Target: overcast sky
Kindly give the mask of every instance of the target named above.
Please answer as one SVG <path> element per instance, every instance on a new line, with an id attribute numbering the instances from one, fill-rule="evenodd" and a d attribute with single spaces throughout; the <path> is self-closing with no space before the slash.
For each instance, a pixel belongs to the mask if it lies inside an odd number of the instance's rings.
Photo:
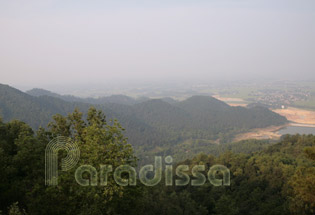
<path id="1" fill-rule="evenodd" d="M 256 78 L 261 79 L 274 78 L 284 78 L 315 79 L 315 0 L 191 0 L 114 0 L 37 0 L 0 0 L 0 82 L 16 86 L 27 86 L 42 87 L 59 84 L 104 83 L 115 81 L 131 82 L 140 81 L 187 79 L 195 80 L 238 79 Z"/>

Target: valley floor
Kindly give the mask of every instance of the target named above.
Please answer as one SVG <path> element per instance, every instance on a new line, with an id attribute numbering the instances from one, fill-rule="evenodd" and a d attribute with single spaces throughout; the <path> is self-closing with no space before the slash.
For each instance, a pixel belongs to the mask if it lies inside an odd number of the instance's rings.
<path id="1" fill-rule="evenodd" d="M 298 124 L 300 124 L 315 125 L 315 111 L 306 110 L 297 108 L 289 107 L 285 109 L 278 109 L 272 110 L 275 112 L 281 115 L 286 117 L 288 120 Z"/>

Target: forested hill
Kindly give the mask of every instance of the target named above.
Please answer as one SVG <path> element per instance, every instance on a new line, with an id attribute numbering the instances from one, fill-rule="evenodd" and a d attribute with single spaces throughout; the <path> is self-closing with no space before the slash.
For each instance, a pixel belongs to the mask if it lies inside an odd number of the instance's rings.
<path id="1" fill-rule="evenodd" d="M 85 113 L 92 104 L 98 109 L 102 109 L 108 118 L 117 118 L 118 120 L 126 130 L 130 142 L 134 145 L 147 147 L 149 144 L 150 147 L 177 143 L 189 139 L 202 139 L 215 140 L 219 138 L 223 142 L 231 139 L 236 134 L 254 128 L 260 128 L 272 125 L 280 125 L 288 122 L 285 118 L 271 111 L 266 108 L 260 107 L 247 108 L 243 107 L 232 107 L 221 101 L 209 96 L 194 96 L 180 102 L 170 99 L 151 99 L 145 98 L 139 99 L 135 99 L 125 96 L 119 96 L 107 97 L 96 101 L 88 102 L 90 99 L 81 99 L 76 97 L 66 96 L 62 96 L 48 91 L 40 90 L 34 90 L 27 92 L 35 96 L 33 96 L 6 85 L 0 85 L 0 114 L 4 121 L 8 121 L 14 119 L 19 119 L 29 124 L 35 129 L 41 126 L 45 127 L 53 115 L 57 114 L 66 115 L 71 112 L 76 108 Z"/>
<path id="2" fill-rule="evenodd" d="M 0 85 L 0 114 L 4 121 L 8 121 L 13 119 L 17 119 L 26 122 L 34 128 L 38 128 L 40 126 L 46 126 L 51 119 L 52 115 L 59 113 L 63 115 L 73 111 L 75 104 L 65 102 L 62 100 L 54 97 L 48 96 L 37 97 L 31 96 L 7 85 Z M 88 105 L 80 105 L 80 108 L 84 111 Z"/>
<path id="3" fill-rule="evenodd" d="M 89 97 L 87 98 L 82 98 L 70 95 L 61 95 L 44 89 L 34 88 L 33 89 L 26 91 L 26 93 L 32 96 L 40 97 L 41 96 L 49 96 L 62 99 L 62 100 L 70 102 L 80 102 L 94 104 L 101 104 L 110 103 L 128 105 L 133 105 L 137 103 L 149 100 L 149 98 L 147 97 L 143 97 L 136 99 L 133 98 L 125 95 L 114 95 L 96 98 Z"/>
<path id="4" fill-rule="evenodd" d="M 80 102 L 94 104 L 103 104 L 110 103 L 128 105 L 132 105 L 146 101 L 150 100 L 150 98 L 142 96 L 143 97 L 135 98 L 137 99 L 124 95 L 120 95 L 120 94 L 95 98 L 90 97 L 84 98 L 78 97 L 71 95 L 61 95 L 44 89 L 34 88 L 25 92 L 28 94 L 36 97 L 43 96 L 50 96 L 62 99 L 62 100 L 70 102 Z M 162 99 L 162 100 L 171 104 L 177 103 L 175 102 L 177 101 L 169 97 L 165 97 L 160 99 Z"/>
<path id="5" fill-rule="evenodd" d="M 314 215 L 315 208 L 315 135 L 286 135 L 282 137 L 280 142 L 267 147 L 261 147 L 261 143 L 250 140 L 242 146 L 250 146 L 245 148 L 236 146 L 239 153 L 219 149 L 227 144 L 217 145 L 211 154 L 202 153 L 192 158 L 171 164 L 173 168 L 172 186 L 166 186 L 164 170 L 160 182 L 155 186 L 145 186 L 137 179 L 135 186 L 121 186 L 114 181 L 114 177 L 109 173 L 106 186 L 96 183 L 96 187 L 84 186 L 80 185 L 74 176 L 78 166 L 87 163 L 97 167 L 101 164 L 114 164 L 114 168 L 121 165 L 136 165 L 134 156 L 131 146 L 125 142 L 120 128 L 117 124 L 109 126 L 101 113 L 92 107 L 88 112 L 88 118 L 83 118 L 80 112 L 71 113 L 68 118 L 60 118 L 52 122 L 52 126 L 47 129 L 39 129 L 36 133 L 25 123 L 17 121 L 5 123 L 0 119 L 0 214 L 26 214 L 21 211 L 25 211 L 31 215 L 82 214 L 98 215 L 107 214 L 125 214 L 136 215 L 140 214 L 153 215 L 159 214 L 172 215 L 176 214 L 221 215 L 241 215 L 245 214 L 256 215 Z M 61 135 L 65 135 L 74 139 L 81 149 L 80 163 L 73 169 L 59 172 L 59 183 L 57 187 L 45 186 L 45 152 L 47 144 L 52 138 Z M 229 186 L 213 186 L 207 178 L 209 169 L 218 164 L 226 166 L 230 171 L 230 181 Z M 181 186 L 175 184 L 177 180 L 183 181 L 184 177 L 189 181 Z M 185 165 L 187 170 L 177 173 L 178 165 Z M 204 170 L 193 171 L 197 165 L 205 166 Z M 198 176 L 199 185 L 192 184 Z M 249 148 L 253 151 L 248 154 L 244 154 Z M 217 173 L 216 178 L 221 179 L 222 175 Z M 98 132 L 93 132 L 97 128 Z M 82 120 L 86 122 L 81 124 Z"/>

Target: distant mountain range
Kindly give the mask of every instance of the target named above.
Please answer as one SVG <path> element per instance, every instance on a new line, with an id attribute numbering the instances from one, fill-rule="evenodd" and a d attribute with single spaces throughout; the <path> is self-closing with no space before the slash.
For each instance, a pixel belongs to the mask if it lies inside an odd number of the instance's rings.
<path id="1" fill-rule="evenodd" d="M 136 99 L 125 95 L 113 95 L 106 97 L 94 98 L 88 97 L 90 98 L 83 98 L 77 97 L 70 95 L 60 95 L 44 89 L 34 88 L 25 92 L 28 94 L 36 97 L 45 96 L 49 96 L 59 98 L 66 101 L 71 102 L 80 102 L 94 104 L 100 104 L 111 103 L 127 105 L 132 105 L 143 102 L 151 99 L 147 97 L 140 97 Z M 169 97 L 165 97 L 160 99 L 169 103 L 174 103 L 177 101 Z"/>
<path id="2" fill-rule="evenodd" d="M 103 110 L 107 118 L 116 118 L 126 130 L 126 134 L 131 144 L 144 151 L 160 147 L 173 145 L 188 139 L 196 139 L 219 140 L 222 142 L 228 142 L 235 134 L 246 131 L 253 128 L 261 128 L 273 125 L 281 125 L 287 122 L 286 118 L 275 113 L 264 107 L 256 106 L 251 108 L 239 107 L 233 107 L 221 101 L 209 96 L 193 96 L 183 101 L 177 101 L 170 98 L 158 99 L 142 98 L 136 99 L 123 95 L 115 95 L 107 97 L 97 98 L 80 98 L 68 95 L 64 96 L 42 89 L 33 89 L 25 93 L 9 86 L 0 84 L 0 116 L 6 121 L 17 119 L 27 123 L 36 129 L 40 126 L 46 127 L 53 115 L 58 113 L 64 115 L 68 114 L 77 108 L 85 114 L 91 105 L 99 109 Z"/>

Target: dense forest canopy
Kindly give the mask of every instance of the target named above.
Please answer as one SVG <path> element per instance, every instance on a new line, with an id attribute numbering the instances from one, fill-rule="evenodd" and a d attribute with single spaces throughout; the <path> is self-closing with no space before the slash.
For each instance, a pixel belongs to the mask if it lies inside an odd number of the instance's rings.
<path id="1" fill-rule="evenodd" d="M 286 214 L 315 214 L 315 200 L 315 137 L 311 135 L 284 136 L 279 143 L 273 144 L 267 147 L 260 141 L 250 141 L 241 143 L 252 147 L 254 152 L 248 152 L 246 146 L 243 154 L 241 148 L 236 151 L 233 144 L 224 149 L 218 147 L 216 156 L 208 154 L 200 154 L 191 159 L 175 163 L 174 166 L 184 164 L 190 167 L 197 164 L 205 165 L 209 167 L 215 164 L 222 164 L 229 168 L 231 173 L 231 186 L 214 187 L 209 182 L 200 187 L 184 186 L 166 186 L 162 183 L 153 187 L 146 187 L 142 185 L 122 187 L 110 180 L 108 186 L 86 187 L 79 186 L 74 179 L 72 170 L 67 172 L 60 172 L 59 184 L 55 187 L 45 187 L 44 166 L 44 157 L 46 144 L 54 137 L 61 135 L 72 138 L 81 148 L 81 155 L 80 164 L 90 163 L 97 167 L 100 163 L 110 163 L 115 166 L 123 164 L 136 165 L 136 159 L 131 145 L 127 144 L 127 140 L 123 135 L 123 129 L 118 122 L 106 119 L 102 112 L 90 107 L 86 117 L 77 110 L 67 116 L 55 115 L 49 125 L 47 129 L 41 128 L 35 131 L 28 125 L 22 122 L 14 120 L 6 123 L 0 120 L 0 169 L 1 179 L 0 194 L 1 210 L 6 214 L 120 214 Z M 173 181 L 179 177 L 174 174 Z"/>
<path id="2" fill-rule="evenodd" d="M 89 98 L 84 99 L 71 96 L 62 96 L 48 91 L 37 89 L 33 89 L 27 94 L 6 85 L 0 85 L 0 114 L 5 122 L 16 119 L 26 122 L 34 129 L 41 127 L 46 127 L 52 116 L 58 114 L 65 116 L 77 108 L 86 115 L 89 108 L 92 105 L 104 112 L 108 118 L 117 119 L 126 130 L 125 135 L 128 139 L 129 143 L 133 145 L 138 155 L 142 157 L 154 154 L 174 154 L 174 146 L 182 145 L 190 141 L 202 143 L 206 146 L 216 142 L 227 143 L 231 141 L 236 134 L 247 131 L 254 128 L 262 128 L 273 125 L 281 125 L 287 123 L 286 118 L 275 113 L 264 107 L 254 107 L 250 108 L 240 107 L 233 107 L 210 96 L 193 96 L 183 101 L 176 101 L 169 98 L 155 99 L 143 98 L 135 99 L 120 95 L 105 97 L 97 99 Z M 204 146 L 194 151 L 199 152 L 206 150 Z"/>
<path id="3" fill-rule="evenodd" d="M 212 97 L 202 96 L 194 96 L 180 102 L 170 99 L 152 99 L 144 98 L 137 100 L 123 96 L 116 96 L 99 99 L 82 99 L 35 90 L 27 94 L 5 85 L 0 85 L 0 107 L 2 119 L 0 121 L 0 171 L 1 176 L 0 191 L 1 210 L 5 214 L 150 214 L 304 214 L 314 214 L 315 206 L 315 169 L 314 165 L 315 137 L 310 135 L 283 136 L 279 142 L 268 140 L 247 140 L 233 143 L 229 141 L 236 134 L 254 128 L 283 124 L 287 122 L 285 118 L 263 107 L 256 106 L 251 108 L 233 107 Z M 166 186 L 164 178 L 157 186 L 147 187 L 140 183 L 135 186 L 120 186 L 114 181 L 113 177 L 109 177 L 107 186 L 94 186 L 82 187 L 75 181 L 73 168 L 67 172 L 60 172 L 57 187 L 45 186 L 45 148 L 48 142 L 58 136 L 69 137 L 78 144 L 81 150 L 79 165 L 89 164 L 98 169 L 100 164 L 110 164 L 115 167 L 127 164 L 137 169 L 141 165 L 153 162 L 155 155 L 164 157 L 171 155 L 174 159 L 173 172 L 179 164 L 189 166 L 187 173 L 192 180 L 195 176 L 191 168 L 196 165 L 205 165 L 207 169 L 216 164 L 220 164 L 229 168 L 231 175 L 231 186 L 212 186 L 209 182 L 199 187 L 189 185 L 183 186 Z M 180 177 L 174 171 L 172 181 Z M 61 150 L 60 159 L 66 153 Z"/>
<path id="4" fill-rule="evenodd" d="M 94 1 L 80 0 L 0 0 L 0 207 L 0 215 L 315 215 L 315 4 L 315 0 L 155 0 L 98 0 Z"/>

